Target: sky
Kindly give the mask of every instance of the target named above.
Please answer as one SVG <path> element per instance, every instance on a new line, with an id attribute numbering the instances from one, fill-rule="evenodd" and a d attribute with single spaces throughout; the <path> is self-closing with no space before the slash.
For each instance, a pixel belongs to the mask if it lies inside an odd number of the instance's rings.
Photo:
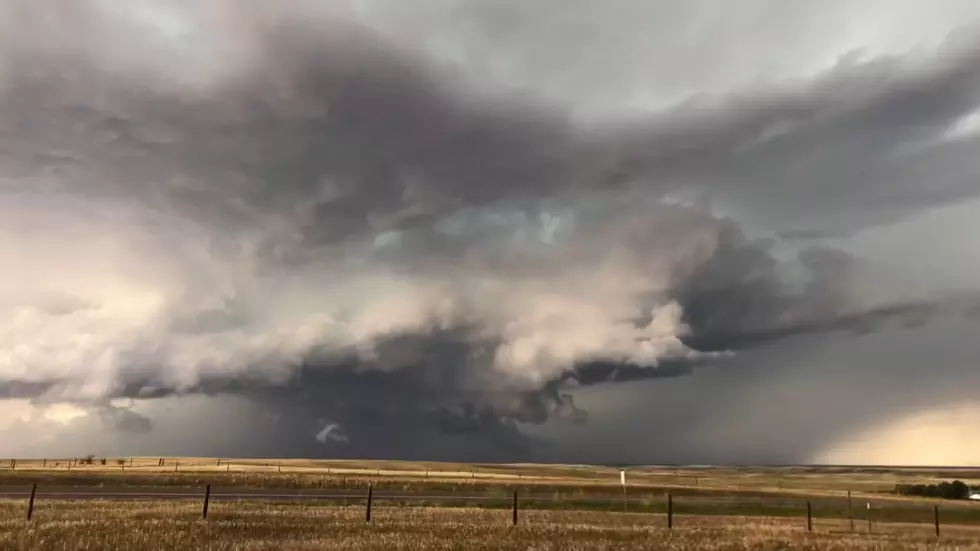
<path id="1" fill-rule="evenodd" d="M 0 456 L 157 455 L 380 458 L 617 463 L 833 463 L 980 465 L 980 448 L 970 432 L 980 418 L 976 336 L 980 327 L 980 157 L 980 7 L 968 0 L 813 1 L 467 0 L 205 1 L 11 0 L 0 7 Z"/>

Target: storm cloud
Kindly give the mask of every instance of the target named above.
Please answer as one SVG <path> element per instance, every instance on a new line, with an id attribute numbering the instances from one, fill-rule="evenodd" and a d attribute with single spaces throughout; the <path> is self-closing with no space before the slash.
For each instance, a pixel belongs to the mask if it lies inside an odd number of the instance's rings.
<path id="1" fill-rule="evenodd" d="M 11 1 L 1 10 L 4 48 L 0 77 L 0 384 L 10 398 L 94 408 L 103 423 L 153 441 L 157 419 L 112 403 L 122 398 L 149 403 L 198 397 L 238 400 L 249 413 L 222 422 L 266 429 L 231 443 L 223 454 L 407 456 L 419 441 L 429 457 L 525 459 L 542 446 L 520 427 L 554 421 L 581 428 L 591 417 L 574 403 L 572 388 L 604 381 L 687 376 L 701 365 L 724 366 L 744 352 L 811 335 L 855 335 L 964 317 L 978 302 L 973 289 L 921 284 L 851 249 L 857 236 L 978 195 L 975 119 L 980 100 L 980 40 L 964 31 L 925 51 L 844 57 L 805 76 L 620 110 L 581 108 L 549 86 L 509 86 L 493 79 L 515 79 L 550 46 L 513 54 L 512 72 L 477 74 L 486 29 L 538 24 L 538 18 L 622 15 L 628 1 L 601 8 L 579 2 L 532 11 L 511 3 L 459 2 L 450 19 L 480 23 L 464 36 L 435 32 L 447 14 L 431 6 L 377 17 L 379 3 L 323 8 L 310 3 L 148 2 L 128 9 L 93 0 L 72 4 Z M 433 29 L 431 44 L 408 39 L 416 25 Z M 438 38 L 477 58 L 442 55 Z M 548 55 L 578 57 L 558 46 Z"/>

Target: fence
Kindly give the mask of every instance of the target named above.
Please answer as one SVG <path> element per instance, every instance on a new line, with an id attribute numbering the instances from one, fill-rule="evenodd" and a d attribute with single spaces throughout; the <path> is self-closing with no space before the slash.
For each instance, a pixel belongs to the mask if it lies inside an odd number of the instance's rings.
<path id="1" fill-rule="evenodd" d="M 263 488 L 212 488 L 211 483 L 200 487 L 131 487 L 109 488 L 93 486 L 42 486 L 34 485 L 0 487 L 0 499 L 26 499 L 26 519 L 34 519 L 36 504 L 46 500 L 69 501 L 100 500 L 202 500 L 201 516 L 206 519 L 211 501 L 303 502 L 312 505 L 364 506 L 366 522 L 371 522 L 373 508 L 380 503 L 390 506 L 466 506 L 512 510 L 511 523 L 518 524 L 521 510 L 559 509 L 622 512 L 644 515 L 670 529 L 682 526 L 684 516 L 774 517 L 799 518 L 801 530 L 814 531 L 818 522 L 855 531 L 874 531 L 876 525 L 888 523 L 920 524 L 940 535 L 942 524 L 955 525 L 980 524 L 980 508 L 970 503 L 943 505 L 897 500 L 853 501 L 849 498 L 821 497 L 803 499 L 736 496 L 724 499 L 689 495 L 635 493 L 631 495 L 603 494 L 579 495 L 543 495 L 496 488 L 493 494 L 475 495 L 452 492 L 407 492 L 388 489 L 380 493 L 372 484 L 362 488 L 328 491 Z"/>

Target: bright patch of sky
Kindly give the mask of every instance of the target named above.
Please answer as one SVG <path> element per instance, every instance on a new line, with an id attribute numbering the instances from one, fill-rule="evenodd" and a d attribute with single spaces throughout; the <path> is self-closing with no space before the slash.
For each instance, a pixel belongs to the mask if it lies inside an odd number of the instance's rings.
<path id="1" fill-rule="evenodd" d="M 434 227 L 435 231 L 444 235 L 459 236 L 475 235 L 480 236 L 493 235 L 517 245 L 535 243 L 553 244 L 573 230 L 576 213 L 571 208 L 534 211 L 496 208 L 486 209 L 467 209 L 459 211 L 438 221 Z"/>

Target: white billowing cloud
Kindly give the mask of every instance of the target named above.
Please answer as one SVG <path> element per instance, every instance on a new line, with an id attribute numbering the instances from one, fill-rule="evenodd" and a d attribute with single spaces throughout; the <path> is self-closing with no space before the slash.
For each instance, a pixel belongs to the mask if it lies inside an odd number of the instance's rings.
<path id="1" fill-rule="evenodd" d="M 525 305 L 524 312 L 515 320 L 505 325 L 501 334 L 504 344 L 495 351 L 495 363 L 501 370 L 520 379 L 531 373 L 530 382 L 536 387 L 551 380 L 578 362 L 590 360 L 604 360 L 656 367 L 662 358 L 681 356 L 690 349 L 679 340 L 688 331 L 681 321 L 681 307 L 674 301 L 653 310 L 651 322 L 638 328 L 634 321 L 640 313 L 626 309 L 620 311 L 623 317 L 615 317 L 616 312 L 608 303 L 596 304 L 583 303 L 568 295 L 550 296 L 543 292 Z"/>
<path id="2" fill-rule="evenodd" d="M 715 236 L 708 224 L 701 233 L 678 234 L 631 249 L 621 244 L 647 231 L 673 231 L 685 216 L 689 224 L 710 223 L 700 215 L 652 205 L 648 222 L 588 228 L 550 243 L 535 238 L 522 247 L 507 246 L 505 259 L 476 249 L 455 266 L 447 258 L 429 257 L 444 273 L 431 273 L 425 262 L 393 269 L 363 250 L 356 256 L 284 266 L 265 264 L 246 247 L 208 229 L 134 207 L 95 202 L 69 195 L 4 199 L 6 235 L 0 289 L 0 373 L 5 381 L 49 385 L 47 400 L 96 400 L 130 392 L 190 391 L 210 381 L 253 377 L 269 382 L 283 382 L 307 356 L 316 352 L 330 357 L 353 353 L 369 363 L 378 360 L 373 348 L 381 339 L 468 324 L 478 327 L 478 341 L 499 342 L 491 364 L 521 386 L 538 387 L 583 361 L 608 360 L 655 366 L 661 358 L 692 353 L 679 339 L 687 333 L 679 303 L 654 296 L 668 291 L 684 263 L 697 264 L 712 256 Z"/>
<path id="3" fill-rule="evenodd" d="M 579 362 L 603 360 L 655 367 L 663 359 L 695 355 L 681 340 L 690 330 L 682 320 L 683 307 L 675 301 L 663 298 L 690 270 L 715 254 L 719 235 L 709 225 L 699 227 L 697 210 L 685 214 L 684 209 L 661 205 L 618 207 L 616 212 L 623 220 L 597 228 L 581 220 L 579 229 L 552 245 L 536 259 L 524 259 L 525 266 L 547 266 L 543 273 L 516 284 L 512 274 L 504 273 L 497 280 L 483 281 L 476 291 L 489 299 L 484 317 L 496 321 L 493 329 L 502 342 L 495 352 L 495 365 L 502 371 L 526 383 L 543 384 Z"/>
<path id="4" fill-rule="evenodd" d="M 296 360 L 299 354 L 320 340 L 323 322 L 321 314 L 293 314 L 288 326 L 277 325 L 275 305 L 268 305 L 264 320 L 249 319 L 248 308 L 259 306 L 255 302 L 236 303 L 236 294 L 249 291 L 244 286 L 269 284 L 250 277 L 242 264 L 248 257 L 230 258 L 207 248 L 214 238 L 179 226 L 180 220 L 162 219 L 144 211 L 66 196 L 15 198 L 4 196 L 4 225 L 8 230 L 0 240 L 4 252 L 0 291 L 0 309 L 3 313 L 0 361 L 4 379 L 29 383 L 60 383 L 52 392 L 62 398 L 90 400 L 116 395 L 129 380 L 127 370 L 152 370 L 166 388 L 191 388 L 200 384 L 203 374 L 224 370 L 234 365 L 260 358 L 281 363 Z M 260 286 L 249 299 L 260 299 Z"/>

